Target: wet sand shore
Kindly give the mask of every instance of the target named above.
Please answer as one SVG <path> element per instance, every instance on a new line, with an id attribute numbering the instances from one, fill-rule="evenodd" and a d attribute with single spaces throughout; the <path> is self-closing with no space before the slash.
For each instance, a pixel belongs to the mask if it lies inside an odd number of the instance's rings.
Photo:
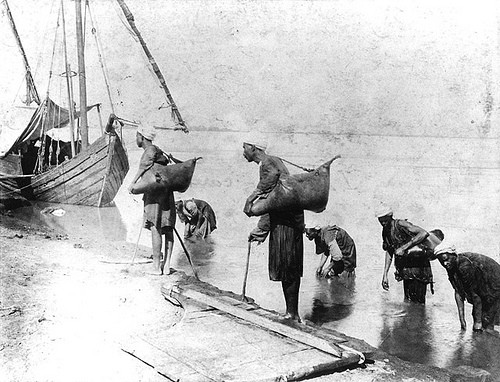
<path id="1" fill-rule="evenodd" d="M 139 247 L 135 265 L 119 264 L 131 260 L 135 247 L 132 243 L 96 241 L 91 237 L 74 237 L 40 225 L 30 225 L 4 214 L 0 221 L 1 263 L 0 319 L 2 324 L 0 348 L 2 374 L 6 381 L 158 381 L 166 379 L 148 366 L 122 351 L 120 345 L 131 336 L 155 333 L 159 336 L 168 336 L 168 330 L 181 321 L 184 314 L 183 309 L 172 305 L 161 296 L 160 288 L 169 278 L 146 275 L 150 265 L 147 261 L 148 249 Z M 314 378 L 315 381 L 453 381 L 494 380 L 477 370 L 465 369 L 451 371 L 404 361 L 380 351 L 374 351 L 373 360 L 364 366 Z"/>

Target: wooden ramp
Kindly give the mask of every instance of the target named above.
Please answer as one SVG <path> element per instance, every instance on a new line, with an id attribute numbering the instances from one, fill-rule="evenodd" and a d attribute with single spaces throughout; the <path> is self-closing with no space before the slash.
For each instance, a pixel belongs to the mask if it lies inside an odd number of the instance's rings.
<path id="1" fill-rule="evenodd" d="M 297 324 L 281 318 L 277 313 L 263 309 L 252 303 L 241 302 L 239 296 L 227 291 L 223 291 L 195 279 L 182 276 L 178 282 L 172 285 L 162 287 L 162 293 L 166 299 L 185 308 L 185 314 L 180 323 L 166 333 L 148 338 L 135 338 L 121 348 L 151 367 L 171 381 L 292 381 L 335 371 L 348 366 L 360 364 L 374 349 L 362 341 L 350 338 L 336 332 L 311 325 Z"/>

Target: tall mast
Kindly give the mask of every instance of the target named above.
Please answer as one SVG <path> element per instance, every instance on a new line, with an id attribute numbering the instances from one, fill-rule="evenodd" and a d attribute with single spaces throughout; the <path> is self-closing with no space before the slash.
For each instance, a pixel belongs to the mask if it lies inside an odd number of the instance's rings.
<path id="1" fill-rule="evenodd" d="M 181 127 L 177 129 L 182 130 L 187 133 L 189 132 L 168 88 L 165 79 L 144 40 L 135 24 L 134 17 L 125 3 L 124 0 L 117 0 L 130 26 L 136 35 L 139 40 L 144 51 L 155 73 L 159 80 L 161 86 L 166 94 L 167 99 L 171 108 L 174 119 Z"/>
<path id="2" fill-rule="evenodd" d="M 88 147 L 89 143 L 87 113 L 87 102 L 86 85 L 85 62 L 84 52 L 83 33 L 82 21 L 81 0 L 75 0 L 76 15 L 76 34 L 77 42 L 78 62 L 79 82 L 80 104 L 80 123 L 82 143 L 82 148 L 84 149 Z"/>
<path id="3" fill-rule="evenodd" d="M 28 106 L 34 101 L 38 104 L 40 104 L 40 99 L 32 76 L 31 71 L 24 49 L 16 27 L 15 23 L 8 4 L 7 0 L 3 0 L 5 4 L 7 13 L 11 27 L 17 42 L 19 48 L 21 52 L 25 67 L 26 72 L 26 76 L 27 96 L 25 102 Z"/>
<path id="4" fill-rule="evenodd" d="M 76 155 L 75 143 L 74 130 L 75 123 L 74 122 L 74 105 L 73 100 L 72 87 L 70 82 L 71 70 L 68 61 L 67 51 L 66 36 L 64 4 L 64 0 L 61 0 L 61 7 L 63 30 L 63 45 L 64 49 L 65 69 L 65 74 L 67 87 L 69 108 L 68 106 L 70 121 L 70 133 L 72 158 Z"/>

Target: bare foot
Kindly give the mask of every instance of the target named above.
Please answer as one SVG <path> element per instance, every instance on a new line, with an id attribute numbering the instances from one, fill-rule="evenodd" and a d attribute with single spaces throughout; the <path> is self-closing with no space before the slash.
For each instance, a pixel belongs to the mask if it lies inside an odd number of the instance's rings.
<path id="1" fill-rule="evenodd" d="M 146 272 L 148 275 L 158 276 L 161 276 L 163 273 L 159 270 L 154 270 Z"/>
<path id="2" fill-rule="evenodd" d="M 170 275 L 175 272 L 174 271 L 172 268 L 167 268 L 169 269 L 164 269 L 163 271 L 163 275 Z"/>
<path id="3" fill-rule="evenodd" d="M 300 319 L 299 315 L 294 315 L 290 313 L 287 313 L 283 315 L 283 317 L 284 319 L 293 321 L 297 323 L 302 323 L 301 319 Z"/>

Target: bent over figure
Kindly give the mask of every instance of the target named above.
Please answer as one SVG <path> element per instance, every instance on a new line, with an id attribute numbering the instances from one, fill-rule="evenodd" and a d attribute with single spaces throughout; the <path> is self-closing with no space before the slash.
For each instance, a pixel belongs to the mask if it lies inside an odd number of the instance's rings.
<path id="1" fill-rule="evenodd" d="M 405 300 L 420 303 L 425 303 L 427 288 L 427 284 L 431 284 L 431 291 L 432 293 L 433 276 L 430 261 L 425 250 L 425 245 L 418 248 L 418 245 L 428 240 L 429 233 L 421 228 L 405 220 L 393 218 L 393 212 L 389 209 L 385 209 L 377 214 L 379 221 L 383 228 L 382 230 L 383 248 L 386 254 L 382 282 L 382 286 L 385 290 L 389 290 L 388 273 L 393 257 L 395 258 L 395 277 L 397 281 L 403 281 L 404 296 Z M 408 253 L 414 248 L 413 253 Z"/>
<path id="2" fill-rule="evenodd" d="M 348 276 L 352 276 L 356 267 L 356 247 L 354 242 L 350 235 L 342 228 L 335 225 L 328 225 L 323 227 L 317 226 L 305 229 L 306 237 L 310 240 L 314 240 L 316 249 L 316 254 L 321 255 L 320 261 L 315 274 L 325 277 L 337 276 L 346 271 Z M 330 259 L 329 265 L 325 265 L 329 257 Z"/>
<path id="3" fill-rule="evenodd" d="M 500 303 L 500 265 L 496 261 L 489 257 L 481 254 L 468 252 L 461 253 L 457 253 L 454 247 L 443 245 L 435 248 L 435 256 L 446 270 L 448 275 L 449 280 L 455 291 L 455 300 L 457 305 L 460 323 L 462 330 L 466 330 L 466 324 L 464 312 L 464 301 L 466 300 L 473 305 L 472 315 L 473 317 L 473 330 L 478 331 L 485 330 L 489 332 L 493 332 L 495 324 L 498 324 Z"/>
<path id="4" fill-rule="evenodd" d="M 176 202 L 176 206 L 177 214 L 180 220 L 185 223 L 185 227 L 184 238 L 189 238 L 193 236 L 205 239 L 207 236 L 217 228 L 216 221 L 216 216 L 214 211 L 210 205 L 205 201 L 193 198 L 188 200 L 180 200 Z"/>

